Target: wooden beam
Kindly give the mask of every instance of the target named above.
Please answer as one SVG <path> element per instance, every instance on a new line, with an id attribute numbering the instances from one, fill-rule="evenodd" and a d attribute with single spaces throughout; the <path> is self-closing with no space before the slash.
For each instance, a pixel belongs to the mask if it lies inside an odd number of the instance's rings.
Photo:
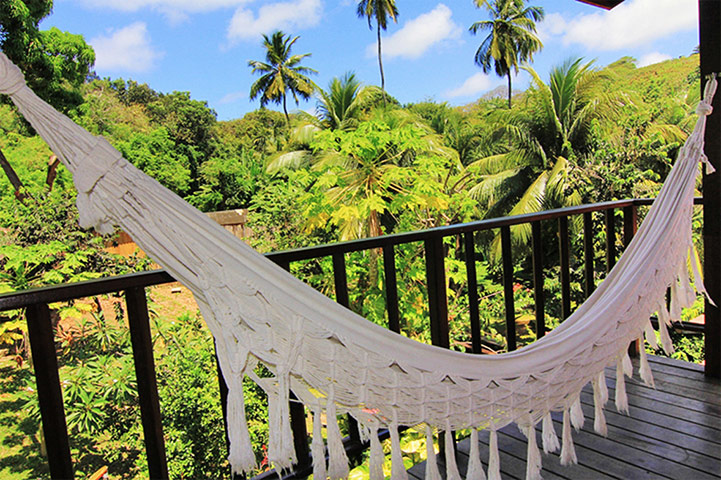
<path id="1" fill-rule="evenodd" d="M 708 174 L 704 167 L 703 184 L 704 206 L 704 280 L 708 293 L 717 305 L 721 305 L 721 254 L 718 249 L 721 239 L 721 174 L 721 114 L 721 95 L 717 94 L 713 102 L 715 112 L 708 117 L 705 136 L 705 153 L 711 163 L 716 169 L 716 173 Z M 706 76 L 715 72 L 721 72 L 721 3 L 717 0 L 699 0 L 700 67 L 702 82 L 702 91 L 706 81 Z M 707 376 L 721 378 L 721 310 L 707 301 L 705 307 L 705 372 Z"/>
<path id="2" fill-rule="evenodd" d="M 609 10 L 617 6 L 625 0 L 577 0 L 579 2 L 603 8 Z"/>

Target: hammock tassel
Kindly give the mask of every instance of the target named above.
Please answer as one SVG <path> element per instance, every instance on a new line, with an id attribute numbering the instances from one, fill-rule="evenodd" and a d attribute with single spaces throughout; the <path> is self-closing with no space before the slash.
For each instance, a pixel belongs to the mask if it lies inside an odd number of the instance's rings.
<path id="1" fill-rule="evenodd" d="M 471 431 L 470 440 L 469 462 L 465 480 L 486 480 L 486 476 L 480 459 L 478 432 L 474 427 Z"/>
<path id="2" fill-rule="evenodd" d="M 598 383 L 600 399 L 601 399 L 601 403 L 604 407 L 609 398 L 608 388 L 607 386 L 605 372 L 604 370 L 600 371 L 597 379 Z"/>
<path id="3" fill-rule="evenodd" d="M 270 436 L 269 440 L 268 455 L 269 461 L 282 470 L 290 469 L 294 463 L 297 463 L 293 441 L 292 429 L 290 428 L 288 373 L 277 374 L 277 393 L 268 395 L 269 401 L 268 416 L 269 414 L 269 430 Z"/>
<path id="4" fill-rule="evenodd" d="M 426 461 L 425 478 L 429 480 L 441 480 L 441 475 L 437 463 L 437 456 L 435 451 L 433 431 L 429 425 L 426 425 L 425 429 L 426 439 Z"/>
<path id="5" fill-rule="evenodd" d="M 326 408 L 328 447 L 329 456 L 328 475 L 332 480 L 337 480 L 346 478 L 349 473 L 348 458 L 344 447 L 342 441 L 340 430 L 337 422 L 336 407 L 332 395 L 328 399 Z"/>
<path id="6" fill-rule="evenodd" d="M 571 405 L 570 410 L 570 417 L 571 423 L 575 430 L 578 431 L 583 427 L 585 418 L 583 412 L 581 405 L 580 392 Z"/>
<path id="7" fill-rule="evenodd" d="M 658 310 L 658 321 L 661 344 L 664 351 L 668 356 L 674 353 L 674 348 L 668 331 L 668 327 L 671 326 L 671 320 L 668 312 L 665 305 L 661 305 Z"/>
<path id="8" fill-rule="evenodd" d="M 655 351 L 657 351 L 659 347 L 658 342 L 655 331 L 653 328 L 650 317 L 645 326 L 644 331 L 644 335 L 646 340 L 653 349 Z"/>
<path id="9" fill-rule="evenodd" d="M 322 435 L 322 429 L 321 408 L 318 407 L 313 410 L 313 433 L 311 447 L 311 451 L 313 462 L 313 474 L 314 478 L 323 479 L 327 478 L 327 473 L 325 453 L 325 447 Z"/>
<path id="10" fill-rule="evenodd" d="M 446 479 L 449 480 L 462 480 L 461 479 L 456 460 L 456 453 L 453 438 L 453 433 L 450 428 L 450 425 L 448 424 L 444 433 L 445 454 L 446 468 Z"/>
<path id="11" fill-rule="evenodd" d="M 607 434 L 607 426 L 604 411 L 605 400 L 603 398 L 603 393 L 599 382 L 599 378 L 592 380 L 594 396 L 594 431 L 599 434 L 605 437 Z M 602 378 L 603 384 L 605 387 L 605 378 Z"/>
<path id="12" fill-rule="evenodd" d="M 489 451 L 488 474 L 488 480 L 502 480 L 500 469 L 500 460 L 499 455 L 497 433 L 495 430 L 491 430 L 489 438 Z"/>
<path id="13" fill-rule="evenodd" d="M 563 414 L 562 448 L 561 447 L 560 461 L 561 465 L 577 464 L 577 459 L 573 442 L 571 428 L 570 414 L 567 409 Z"/>
<path id="14" fill-rule="evenodd" d="M 527 438 L 527 451 L 526 480 L 537 480 L 541 479 L 542 461 L 540 452 L 537 443 L 535 425 L 530 425 L 522 429 Z"/>
<path id="15" fill-rule="evenodd" d="M 391 457 L 392 465 L 391 476 L 393 479 L 404 480 L 408 480 L 407 472 L 404 465 L 400 444 L 400 437 L 397 423 L 393 422 L 393 424 L 389 427 L 391 440 Z"/>
<path id="16" fill-rule="evenodd" d="M 381 443 L 378 437 L 378 433 L 377 428 L 371 431 L 370 442 L 370 451 L 369 474 L 370 480 L 384 480 L 383 464 L 385 460 L 385 457 Z"/>
<path id="17" fill-rule="evenodd" d="M 620 359 L 617 364 L 616 375 L 615 403 L 617 411 L 620 413 L 629 414 L 628 401 L 626 391 L 623 367 L 623 363 Z"/>
<path id="18" fill-rule="evenodd" d="M 557 451 L 560 447 L 559 441 L 554 427 L 552 417 L 550 412 L 543 418 L 542 427 L 542 431 L 543 449 L 546 454 L 552 453 Z"/>
<path id="19" fill-rule="evenodd" d="M 639 372 L 642 379 L 646 385 L 652 387 L 650 388 L 655 388 L 655 384 L 651 368 L 650 367 L 647 353 L 644 347 L 645 347 L 643 343 L 640 338 L 640 346 L 639 350 L 640 362 L 640 367 Z"/>
<path id="20" fill-rule="evenodd" d="M 233 474 L 238 473 L 249 472 L 255 468 L 257 464 L 253 450 L 248 429 L 244 404 L 244 397 L 242 379 L 242 375 L 234 381 L 229 390 L 227 400 L 228 409 L 227 413 L 228 417 L 228 427 L 227 432 L 229 440 L 229 462 L 232 466 Z"/>

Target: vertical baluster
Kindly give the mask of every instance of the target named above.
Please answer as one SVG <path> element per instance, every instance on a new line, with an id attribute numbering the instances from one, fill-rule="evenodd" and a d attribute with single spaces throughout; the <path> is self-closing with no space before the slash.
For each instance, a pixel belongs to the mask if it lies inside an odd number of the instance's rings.
<path id="1" fill-rule="evenodd" d="M 585 294 L 586 298 L 590 296 L 595 289 L 594 272 L 594 256 L 593 219 L 592 212 L 586 212 L 583 217 L 584 225 L 584 262 L 585 266 L 584 271 L 584 280 Z"/>
<path id="2" fill-rule="evenodd" d="M 150 478 L 168 479 L 168 471 L 161 419 L 159 400 L 153 354 L 146 295 L 143 286 L 126 290 L 125 295 L 138 391 L 149 472 Z"/>
<path id="3" fill-rule="evenodd" d="M 637 231 L 638 220 L 637 205 L 631 205 L 623 208 L 624 228 L 623 232 L 624 240 L 624 248 L 627 248 L 631 242 Z M 634 357 L 639 355 L 642 346 L 638 340 L 636 340 L 630 343 L 628 352 L 630 356 Z"/>
<path id="4" fill-rule="evenodd" d="M 568 226 L 568 217 L 563 216 L 558 218 L 559 238 L 560 270 L 561 290 L 562 321 L 569 317 L 571 313 L 570 282 L 570 246 Z"/>
<path id="5" fill-rule="evenodd" d="M 624 236 L 624 248 L 629 247 L 628 246 L 635 235 L 637 231 L 638 219 L 637 205 L 631 205 L 623 208 L 623 212 L 624 218 L 624 228 L 623 232 Z"/>
<path id="6" fill-rule="evenodd" d="M 531 224 L 532 230 L 532 251 L 533 273 L 535 310 L 536 332 L 537 338 L 543 337 L 546 331 L 545 320 L 545 306 L 544 283 L 543 260 L 543 250 L 540 221 L 536 221 Z"/>
<path id="7" fill-rule="evenodd" d="M 426 276 L 427 280 L 431 336 L 431 341 L 433 345 L 450 348 L 445 272 L 443 240 L 442 237 L 435 237 L 424 241 L 426 260 Z"/>
<path id="8" fill-rule="evenodd" d="M 383 247 L 383 258 L 385 281 L 386 304 L 388 319 L 388 328 L 396 333 L 400 333 L 400 320 L 398 298 L 396 268 L 394 250 L 394 246 L 391 244 Z"/>
<path id="9" fill-rule="evenodd" d="M 49 309 L 46 304 L 35 304 L 26 308 L 27 327 L 34 367 L 37 392 L 43 431 L 46 443 L 49 468 L 52 479 L 73 479 L 74 475 L 67 432 L 62 393 L 59 379 L 57 359 Z"/>
<path id="10" fill-rule="evenodd" d="M 475 262 L 475 248 L 473 232 L 465 232 L 464 239 L 465 260 L 468 284 L 469 310 L 472 345 L 472 353 L 482 353 L 481 334 L 479 312 L 479 304 L 477 278 L 477 274 Z"/>
<path id="11" fill-rule="evenodd" d="M 424 240 L 424 245 L 426 260 L 426 274 L 428 293 L 431 339 L 433 345 L 450 348 L 450 341 L 445 270 L 445 254 L 442 237 L 438 236 Z M 439 436 L 439 447 L 441 456 L 445 456 L 445 436 L 448 432 L 442 432 Z M 453 437 L 453 444 L 455 450 L 455 432 L 449 432 Z"/>
<path id="12" fill-rule="evenodd" d="M 604 211 L 606 234 L 606 268 L 607 274 L 612 269 L 616 262 L 615 228 L 614 213 L 614 209 L 608 209 Z"/>
<path id="13" fill-rule="evenodd" d="M 517 349 L 516 337 L 515 308 L 513 286 L 513 269 L 510 227 L 504 225 L 501 229 L 502 260 L 503 268 L 503 281 L 505 306 L 507 349 L 510 351 Z"/>
<path id="14" fill-rule="evenodd" d="M 340 252 L 332 254 L 332 259 L 334 279 L 336 298 L 337 302 L 347 308 L 349 308 L 349 296 L 348 291 L 346 266 L 344 253 Z M 347 415 L 349 435 L 352 441 L 360 443 L 360 435 L 357 421 L 351 415 Z"/>
<path id="15" fill-rule="evenodd" d="M 298 467 L 303 467 L 309 465 L 311 461 L 310 450 L 308 443 L 308 432 L 306 422 L 306 416 L 305 407 L 298 401 L 297 397 L 291 390 L 289 400 L 289 409 L 291 425 L 291 429 L 293 434 L 295 452 L 298 463 Z M 276 264 L 287 271 L 291 270 L 289 262 L 276 261 Z"/>

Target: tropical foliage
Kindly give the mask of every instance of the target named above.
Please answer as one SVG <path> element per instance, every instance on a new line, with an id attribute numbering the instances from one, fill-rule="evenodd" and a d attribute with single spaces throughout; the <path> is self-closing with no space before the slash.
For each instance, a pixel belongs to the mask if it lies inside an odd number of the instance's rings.
<path id="1" fill-rule="evenodd" d="M 697 55 L 639 69 L 627 58 L 601 69 L 581 59 L 570 59 L 545 78 L 521 63 L 534 52 L 532 45 L 503 52 L 502 19 L 518 34 L 531 35 L 541 12 L 515 0 L 482 3 L 496 13 L 498 24 L 478 22 L 477 31 L 489 32 L 487 63 L 505 76 L 519 67 L 526 68 L 534 83 L 509 107 L 503 99 L 483 99 L 461 108 L 430 101 L 402 106 L 377 87 L 361 85 L 351 72 L 333 80 L 326 90 L 315 89 L 300 62 L 308 56 L 290 53 L 297 39 L 280 32 L 264 37 L 268 61 L 249 63 L 261 76 L 252 88 L 262 104 L 283 104 L 283 114 L 263 108 L 231 121 L 218 121 L 206 102 L 194 99 L 188 92 L 161 93 L 131 80 L 70 77 L 56 81 L 79 100 L 61 105 L 73 119 L 95 134 L 106 136 L 128 159 L 202 210 L 247 208 L 252 235 L 246 240 L 260 251 L 287 249 L 374 235 L 384 235 L 576 203 L 655 194 L 691 124 L 698 91 Z M 78 230 L 71 177 L 10 105 L 0 103 L 0 148 L 22 188 L 0 176 L 0 292 L 149 268 L 149 261 L 137 257 L 119 258 L 106 252 L 114 239 Z M 64 394 L 78 476 L 89 476 L 99 465 L 110 465 L 117 478 L 147 478 L 124 308 L 114 297 L 52 306 Z M 172 478 L 220 478 L 228 476 L 212 340 L 194 309 L 168 316 L 153 313 L 162 309 L 151 301 L 152 327 L 167 450 Z M 12 412 L 0 412 L 0 435 L 16 448 L 10 470 L 0 463 L 0 476 L 13 479 L 48 476 L 40 456 L 42 443 L 21 311 L 1 313 L 0 344 L 5 353 L 1 386 Z M 430 342 L 423 244 L 408 244 L 395 251 L 402 334 L 420 341 Z M 505 350 L 501 270 L 493 255 L 493 234 L 475 235 L 478 289 L 484 345 L 495 351 Z M 385 271 L 378 250 L 346 254 L 350 307 L 375 323 L 386 325 Z M 451 347 L 464 352 L 469 348 L 468 287 L 463 247 L 456 238 L 444 240 Z M 514 295 L 522 343 L 535 339 L 527 231 L 514 229 Z M 24 31 L 40 46 L 36 23 L 49 11 L 50 2 L 11 0 L 0 5 L 0 34 L 20 50 L 29 48 L 15 32 Z M 561 319 L 555 230 L 544 227 L 546 268 L 547 318 L 551 324 Z M 291 264 L 291 271 L 321 291 L 333 295 L 332 262 L 327 258 Z M 267 438 L 263 397 L 249 385 L 246 391 L 251 431 L 260 464 Z M 394 2 L 359 2 L 359 12 L 380 30 L 398 15 Z M 286 97 L 304 98 L 315 93 L 318 100 L 318 116 L 287 112 Z M 572 263 L 573 303 L 581 302 L 582 266 Z M 684 339 L 687 358 L 699 359 L 698 341 Z M 581 258 L 578 236 L 572 236 L 573 258 Z M 418 446 L 422 439 L 412 432 L 402 442 Z M 594 260 L 597 272 L 605 269 L 601 253 Z M 77 72 L 93 62 L 80 55 Z M 593 241 L 599 246 L 606 238 L 599 231 Z"/>

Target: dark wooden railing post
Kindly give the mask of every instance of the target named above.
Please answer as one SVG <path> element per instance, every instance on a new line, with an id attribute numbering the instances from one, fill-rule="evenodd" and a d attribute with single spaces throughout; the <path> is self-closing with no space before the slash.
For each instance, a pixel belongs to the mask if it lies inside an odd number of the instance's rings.
<path id="1" fill-rule="evenodd" d="M 501 244 L 503 272 L 503 281 L 505 308 L 507 349 L 509 351 L 515 350 L 517 347 L 516 337 L 515 306 L 513 286 L 513 265 L 511 247 L 511 238 L 510 227 L 504 225 L 501 229 Z"/>
<path id="2" fill-rule="evenodd" d="M 388 318 L 388 328 L 396 333 L 400 333 L 400 318 L 398 300 L 397 282 L 395 258 L 394 245 L 387 245 L 383 247 L 383 259 L 385 283 L 386 306 Z"/>
<path id="3" fill-rule="evenodd" d="M 332 254 L 332 259 L 336 300 L 340 304 L 347 308 L 350 308 L 349 295 L 348 291 L 346 266 L 344 253 L 341 252 Z M 361 440 L 358 423 L 351 415 L 347 415 L 349 436 L 353 442 L 361 443 Z"/>
<path id="4" fill-rule="evenodd" d="M 604 211 L 605 226 L 606 232 L 606 273 L 610 272 L 616 262 L 615 228 L 614 209 L 611 208 Z"/>
<path id="5" fill-rule="evenodd" d="M 638 213 L 636 205 L 631 205 L 623 208 L 623 213 L 624 225 L 623 229 L 624 249 L 628 247 L 630 244 L 637 231 L 638 223 Z M 640 352 L 640 348 L 644 348 L 638 340 L 635 340 L 630 343 L 628 351 L 630 356 L 634 357 L 639 355 Z"/>
<path id="6" fill-rule="evenodd" d="M 537 338 L 543 337 L 546 331 L 545 320 L 545 304 L 544 283 L 543 260 L 543 251 L 541 226 L 540 221 L 536 221 L 531 224 L 532 230 L 532 251 L 533 273 L 534 295 L 535 310 L 536 332 Z"/>
<path id="7" fill-rule="evenodd" d="M 568 217 L 563 216 L 558 218 L 559 238 L 560 272 L 561 288 L 561 311 L 562 321 L 570 316 L 571 312 L 570 277 L 570 245 L 568 221 Z"/>
<path id="8" fill-rule="evenodd" d="M 479 305 L 477 274 L 475 262 L 475 245 L 473 232 L 466 232 L 464 235 L 464 253 L 468 285 L 469 314 L 472 345 L 472 353 L 482 353 L 481 332 L 480 326 Z"/>
<path id="9" fill-rule="evenodd" d="M 584 288 L 586 299 L 591 295 L 595 288 L 594 271 L 594 265 L 595 257 L 594 252 L 593 221 L 592 212 L 586 212 L 583 216 L 584 230 L 583 239 L 584 247 Z"/>
<path id="10" fill-rule="evenodd" d="M 43 430 L 47 451 L 51 479 L 73 479 L 74 475 L 67 431 L 62 393 L 59 378 L 57 358 L 49 308 L 46 304 L 35 304 L 27 307 L 26 311 L 27 327 L 34 367 L 37 392 Z"/>
<path id="11" fill-rule="evenodd" d="M 305 408 L 301 402 L 299 402 L 297 397 L 291 390 L 289 400 L 289 410 L 292 434 L 293 432 L 294 447 L 299 468 L 307 467 L 311 463 L 310 450 L 308 443 L 308 432 L 306 422 L 306 415 Z M 276 264 L 288 272 L 290 271 L 290 263 L 277 261 Z"/>
<path id="12" fill-rule="evenodd" d="M 133 354 L 146 451 L 150 479 L 169 479 L 161 418 L 159 399 L 154 362 L 146 294 L 143 286 L 126 290 L 125 295 Z"/>
<path id="13" fill-rule="evenodd" d="M 714 112 L 708 117 L 705 135 L 705 153 L 716 172 L 712 174 L 707 173 L 708 169 L 704 167 L 703 184 L 704 206 L 704 224 L 703 228 L 704 246 L 704 280 L 707 291 L 717 306 L 705 301 L 705 374 L 710 377 L 721 378 L 721 298 L 721 254 L 718 248 L 721 242 L 721 177 L 721 94 L 717 93 L 713 101 Z M 700 71 L 702 92 L 705 85 L 707 75 L 721 72 L 721 3 L 717 0 L 699 0 Z"/>
<path id="14" fill-rule="evenodd" d="M 431 339 L 432 344 L 446 348 L 450 347 L 445 271 L 445 258 L 443 244 L 443 238 L 440 236 L 435 236 L 424 241 L 426 260 L 426 274 L 428 293 Z"/>

